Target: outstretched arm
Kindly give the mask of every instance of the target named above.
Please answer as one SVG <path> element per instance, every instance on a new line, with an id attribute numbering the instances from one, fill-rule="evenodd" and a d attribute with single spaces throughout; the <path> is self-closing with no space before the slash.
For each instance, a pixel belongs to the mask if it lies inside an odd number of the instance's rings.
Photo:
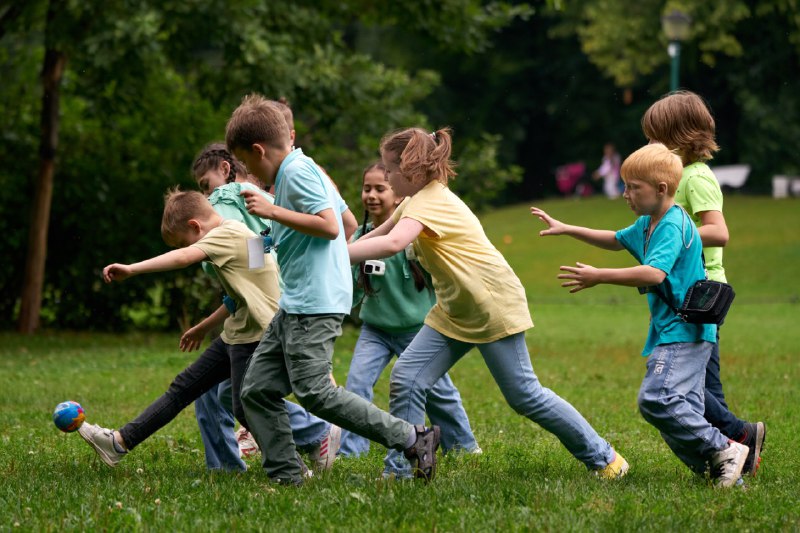
<path id="1" fill-rule="evenodd" d="M 560 270 L 565 273 L 557 275 L 558 279 L 567 280 L 560 285 L 570 288 L 570 293 L 593 287 L 598 284 L 609 284 L 636 287 L 659 285 L 667 275 L 662 271 L 648 265 L 642 265 L 626 268 L 596 268 L 590 265 L 577 262 L 575 267 L 561 266 Z"/>
<path id="2" fill-rule="evenodd" d="M 190 328 L 181 336 L 179 344 L 180 349 L 185 352 L 195 350 L 199 348 L 203 340 L 210 330 L 217 326 L 222 324 L 226 318 L 230 315 L 225 305 L 222 305 L 209 316 L 196 325 Z"/>
<path id="3" fill-rule="evenodd" d="M 171 251 L 153 258 L 129 265 L 116 263 L 106 266 L 103 270 L 103 278 L 106 283 L 110 283 L 113 281 L 122 281 L 136 275 L 147 273 L 158 272 L 180 269 L 204 260 L 208 257 L 205 252 L 196 247 L 190 246 Z"/>
<path id="4" fill-rule="evenodd" d="M 624 249 L 622 245 L 616 238 L 616 232 L 608 230 L 598 230 L 579 226 L 567 225 L 553 218 L 544 211 L 535 207 L 531 207 L 531 214 L 536 216 L 548 226 L 547 229 L 539 231 L 539 236 L 558 235 L 567 235 L 587 243 L 607 250 L 616 251 Z"/>
<path id="5" fill-rule="evenodd" d="M 378 259 L 393 256 L 406 248 L 424 229 L 424 225 L 419 221 L 409 218 L 402 218 L 386 235 L 379 235 L 366 239 L 361 239 L 348 245 L 351 264 L 356 264 L 368 259 Z M 379 231 L 386 223 L 378 227 Z"/>

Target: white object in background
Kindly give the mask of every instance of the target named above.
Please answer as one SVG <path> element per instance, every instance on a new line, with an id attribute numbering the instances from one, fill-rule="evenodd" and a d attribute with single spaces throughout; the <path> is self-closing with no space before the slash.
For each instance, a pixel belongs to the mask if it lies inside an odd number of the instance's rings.
<path id="1" fill-rule="evenodd" d="M 718 181 L 721 186 L 726 186 L 734 188 L 739 188 L 743 186 L 747 180 L 751 169 L 750 165 L 744 164 L 739 164 L 735 165 L 729 165 L 719 166 L 711 168 Z"/>
<path id="2" fill-rule="evenodd" d="M 790 180 L 788 176 L 782 175 L 775 175 L 772 180 L 772 192 L 773 198 L 784 198 L 788 197 L 789 193 L 789 188 Z"/>

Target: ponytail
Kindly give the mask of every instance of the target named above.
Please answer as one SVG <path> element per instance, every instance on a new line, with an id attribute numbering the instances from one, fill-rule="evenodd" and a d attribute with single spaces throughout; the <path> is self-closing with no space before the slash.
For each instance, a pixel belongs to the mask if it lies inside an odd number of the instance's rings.
<path id="1" fill-rule="evenodd" d="M 418 128 L 409 128 L 388 134 L 382 140 L 380 149 L 382 153 L 391 152 L 398 160 L 401 173 L 415 183 L 426 183 L 435 179 L 446 185 L 451 177 L 456 176 L 453 163 L 450 159 L 452 148 L 452 140 L 449 128 L 443 128 L 430 133 Z"/>

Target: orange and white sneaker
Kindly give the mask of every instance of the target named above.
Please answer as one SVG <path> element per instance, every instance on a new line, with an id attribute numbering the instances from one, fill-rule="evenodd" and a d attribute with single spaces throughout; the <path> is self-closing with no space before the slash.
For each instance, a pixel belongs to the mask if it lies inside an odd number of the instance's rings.
<path id="1" fill-rule="evenodd" d="M 246 428 L 242 427 L 235 434 L 239 446 L 240 456 L 247 458 L 252 457 L 259 453 L 260 450 L 258 445 L 249 431 Z"/>
<path id="2" fill-rule="evenodd" d="M 601 469 L 594 470 L 594 474 L 601 479 L 611 480 L 618 479 L 626 475 L 629 469 L 629 465 L 623 456 L 614 450 L 615 455 L 613 461 L 605 467 Z"/>

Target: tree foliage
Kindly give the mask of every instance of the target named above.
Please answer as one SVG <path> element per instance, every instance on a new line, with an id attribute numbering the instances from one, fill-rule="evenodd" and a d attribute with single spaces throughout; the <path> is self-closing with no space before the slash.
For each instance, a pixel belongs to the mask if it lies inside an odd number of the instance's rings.
<path id="1" fill-rule="evenodd" d="M 134 261 L 166 251 L 158 236 L 163 192 L 173 183 L 193 188 L 188 171 L 193 155 L 207 142 L 223 138 L 225 121 L 244 94 L 256 91 L 271 97 L 287 97 L 294 107 L 299 144 L 329 171 L 353 206 L 360 186 L 360 170 L 377 155 L 378 140 L 387 130 L 427 122 L 414 106 L 439 84 L 439 74 L 426 69 L 406 70 L 387 66 L 352 48 L 354 29 L 379 20 L 401 24 L 420 35 L 428 35 L 446 49 L 468 53 L 486 48 L 494 32 L 523 9 L 498 2 L 487 4 L 472 0 L 400 4 L 347 1 L 306 2 L 239 0 L 122 0 L 101 5 L 73 0 L 57 1 L 58 23 L 53 31 L 45 32 L 46 0 L 36 0 L 0 8 L 0 71 L 6 81 L 0 89 L 0 120 L 3 140 L 0 157 L 9 163 L 0 170 L 0 200 L 5 207 L 0 222 L 10 260 L 0 268 L 0 315 L 10 324 L 16 311 L 24 262 L 25 230 L 19 223 L 29 217 L 32 176 L 37 163 L 38 117 L 41 94 L 36 81 L 46 43 L 68 57 L 61 92 L 61 128 L 47 256 L 43 317 L 46 326 L 119 328 L 127 315 L 150 325 L 161 325 L 162 309 L 171 317 L 181 317 L 186 308 L 183 287 L 194 274 L 152 276 L 107 288 L 100 283 L 100 268 L 111 261 Z M 139 301 L 152 303 L 153 317 L 142 316 Z"/>

